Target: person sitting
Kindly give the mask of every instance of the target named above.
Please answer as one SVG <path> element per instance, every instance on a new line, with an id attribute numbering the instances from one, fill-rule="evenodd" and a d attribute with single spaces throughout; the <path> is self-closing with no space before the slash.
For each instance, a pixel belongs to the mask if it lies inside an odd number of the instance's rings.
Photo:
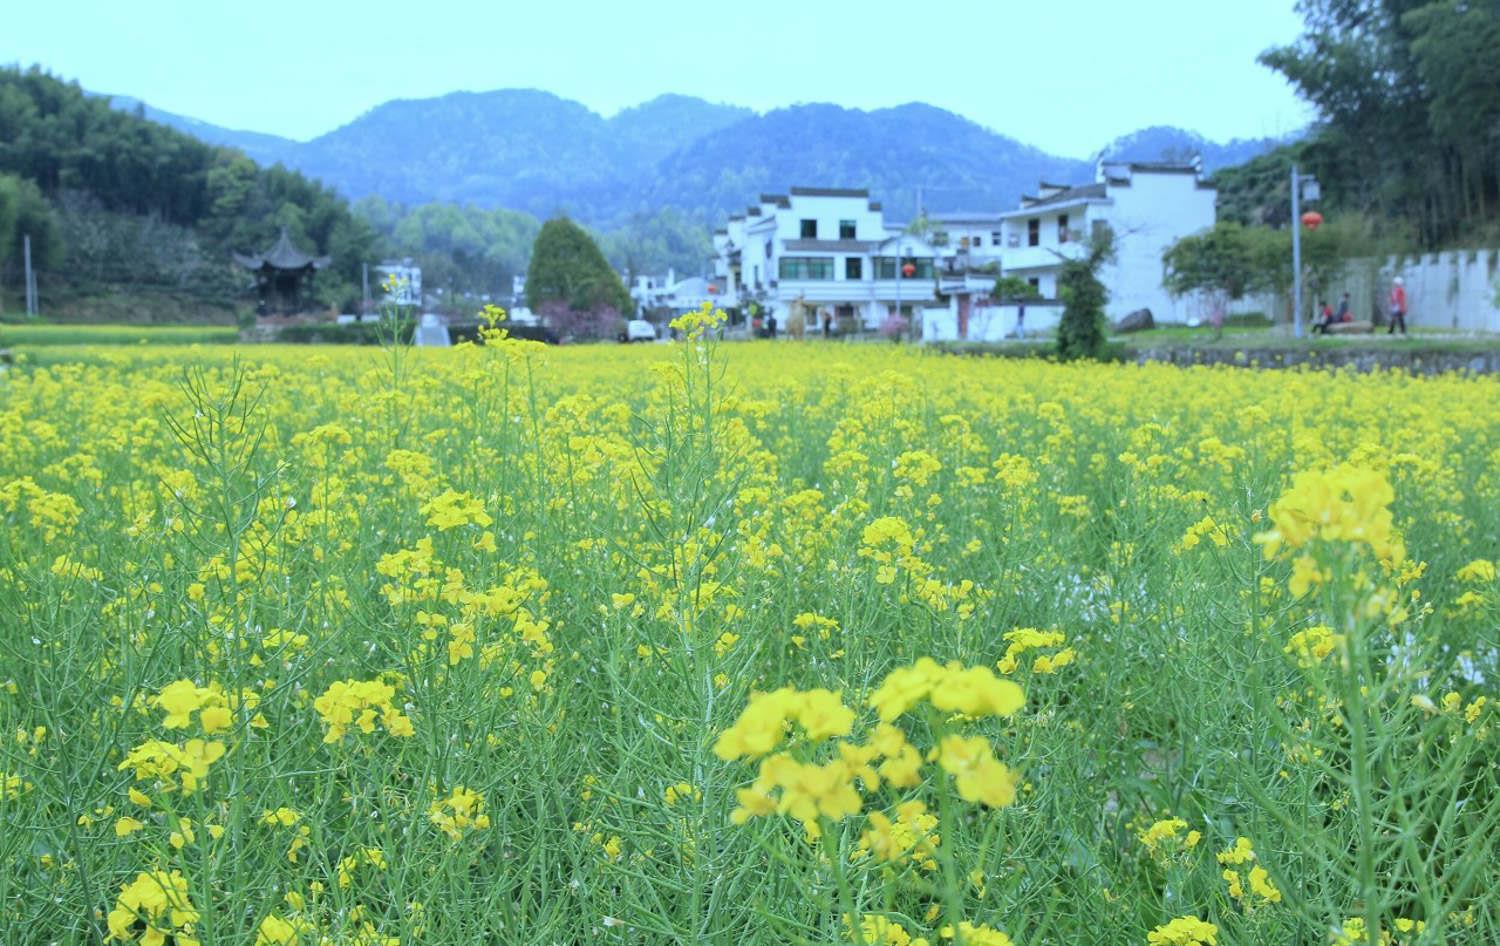
<path id="1" fill-rule="evenodd" d="M 1313 334 L 1328 334 L 1328 328 L 1336 319 L 1335 313 L 1326 300 L 1319 303 L 1319 317 L 1312 327 Z"/>
<path id="2" fill-rule="evenodd" d="M 1342 323 L 1353 322 L 1353 315 L 1351 310 L 1350 293 L 1344 292 L 1340 304 L 1337 314 L 1336 320 Z"/>

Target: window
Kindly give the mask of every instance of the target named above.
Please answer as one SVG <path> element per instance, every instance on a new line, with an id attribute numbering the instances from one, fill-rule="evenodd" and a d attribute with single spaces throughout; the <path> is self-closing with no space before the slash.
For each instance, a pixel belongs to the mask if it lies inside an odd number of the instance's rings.
<path id="1" fill-rule="evenodd" d="M 1058 218 L 1058 243 L 1065 243 L 1069 241 L 1069 216 L 1066 214 L 1060 214 Z"/>
<path id="2" fill-rule="evenodd" d="M 984 239 L 982 235 L 975 234 L 972 239 L 972 245 L 975 247 L 982 247 L 984 244 Z"/>
<path id="3" fill-rule="evenodd" d="M 839 223 L 839 239 L 844 240 L 852 240 L 856 239 L 856 225 L 854 220 L 841 220 Z"/>
<path id="4" fill-rule="evenodd" d="M 1027 281 L 1031 288 L 1039 295 L 1040 293 L 1040 277 L 1030 277 Z"/>
<path id="5" fill-rule="evenodd" d="M 992 231 L 990 234 L 990 241 L 992 246 L 1000 246 L 1002 242 L 1002 235 L 1001 231 Z"/>
<path id="6" fill-rule="evenodd" d="M 757 264 L 752 266 L 753 285 L 758 288 L 761 282 L 760 277 L 760 266 Z"/>
<path id="7" fill-rule="evenodd" d="M 1028 246 L 1038 246 L 1040 242 L 1040 225 L 1041 221 L 1038 217 L 1027 220 Z"/>
<path id="8" fill-rule="evenodd" d="M 779 275 L 782 280 L 833 280 L 833 257 L 784 257 L 779 260 Z"/>
<path id="9" fill-rule="evenodd" d="M 801 238 L 806 240 L 817 239 L 817 223 L 816 219 L 802 219 L 800 222 L 800 234 Z"/>
<path id="10" fill-rule="evenodd" d="M 846 257 L 845 262 L 845 279 L 850 280 L 862 280 L 862 258 L 858 257 Z"/>
<path id="11" fill-rule="evenodd" d="M 913 273 L 908 277 L 903 271 L 900 278 L 916 280 L 922 279 L 929 280 L 934 278 L 934 264 L 931 258 L 904 257 L 901 262 L 903 267 L 908 264 L 913 266 Z M 876 278 L 883 280 L 892 280 L 897 278 L 898 266 L 894 257 L 877 257 L 876 262 Z"/>

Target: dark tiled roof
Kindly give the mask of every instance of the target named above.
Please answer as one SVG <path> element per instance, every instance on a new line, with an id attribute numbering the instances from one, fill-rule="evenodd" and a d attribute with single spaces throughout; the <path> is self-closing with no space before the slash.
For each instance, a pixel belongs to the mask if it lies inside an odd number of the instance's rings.
<path id="1" fill-rule="evenodd" d="M 1199 167 L 1193 163 L 1173 162 L 1126 162 L 1131 170 L 1159 173 L 1172 173 L 1199 174 Z"/>
<path id="2" fill-rule="evenodd" d="M 762 194 L 758 197 L 761 203 L 771 204 L 785 209 L 790 207 L 790 202 L 788 197 L 784 195 L 766 194 Z"/>
<path id="3" fill-rule="evenodd" d="M 794 186 L 790 188 L 791 196 L 829 197 L 845 197 L 868 198 L 869 194 L 868 189 L 861 188 L 857 189 L 839 188 L 804 187 Z"/>
<path id="4" fill-rule="evenodd" d="M 1068 188 L 1059 193 L 1043 198 L 1023 198 L 1023 205 L 1021 209 L 1028 210 L 1042 208 L 1047 206 L 1076 201 L 1081 199 L 1102 198 L 1106 196 L 1106 184 L 1101 182 L 1092 184 Z"/>
<path id="5" fill-rule="evenodd" d="M 315 257 L 300 250 L 292 243 L 287 228 L 283 227 L 275 244 L 263 253 L 248 255 L 234 254 L 235 261 L 245 268 L 258 269 L 265 267 L 283 270 L 299 270 L 310 266 L 314 269 L 322 269 L 329 265 L 331 258 L 327 256 Z"/>

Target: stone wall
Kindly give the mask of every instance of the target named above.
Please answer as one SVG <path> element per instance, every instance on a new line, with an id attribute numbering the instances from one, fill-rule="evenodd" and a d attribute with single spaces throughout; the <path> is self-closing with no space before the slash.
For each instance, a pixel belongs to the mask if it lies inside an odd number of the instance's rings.
<path id="1" fill-rule="evenodd" d="M 1487 351 L 1377 350 L 1362 347 L 1334 348 L 1201 348 L 1164 346 L 1130 349 L 1128 357 L 1139 363 L 1158 362 L 1182 366 L 1222 364 L 1263 369 L 1309 368 L 1348 369 L 1360 372 L 1379 370 L 1403 371 L 1421 375 L 1431 375 L 1453 372 L 1480 374 L 1500 373 L 1500 348 Z"/>

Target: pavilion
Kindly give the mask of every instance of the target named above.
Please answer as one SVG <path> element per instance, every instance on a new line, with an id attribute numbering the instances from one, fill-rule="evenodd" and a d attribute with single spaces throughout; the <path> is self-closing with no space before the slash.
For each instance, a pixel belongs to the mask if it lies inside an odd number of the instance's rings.
<path id="1" fill-rule="evenodd" d="M 286 227 L 282 227 L 276 243 L 264 252 L 252 255 L 234 254 L 235 263 L 254 273 L 256 290 L 258 294 L 257 313 L 261 315 L 280 314 L 293 314 L 304 311 L 306 295 L 316 271 L 326 268 L 332 259 L 328 256 L 313 256 L 302 251 L 293 244 Z"/>

